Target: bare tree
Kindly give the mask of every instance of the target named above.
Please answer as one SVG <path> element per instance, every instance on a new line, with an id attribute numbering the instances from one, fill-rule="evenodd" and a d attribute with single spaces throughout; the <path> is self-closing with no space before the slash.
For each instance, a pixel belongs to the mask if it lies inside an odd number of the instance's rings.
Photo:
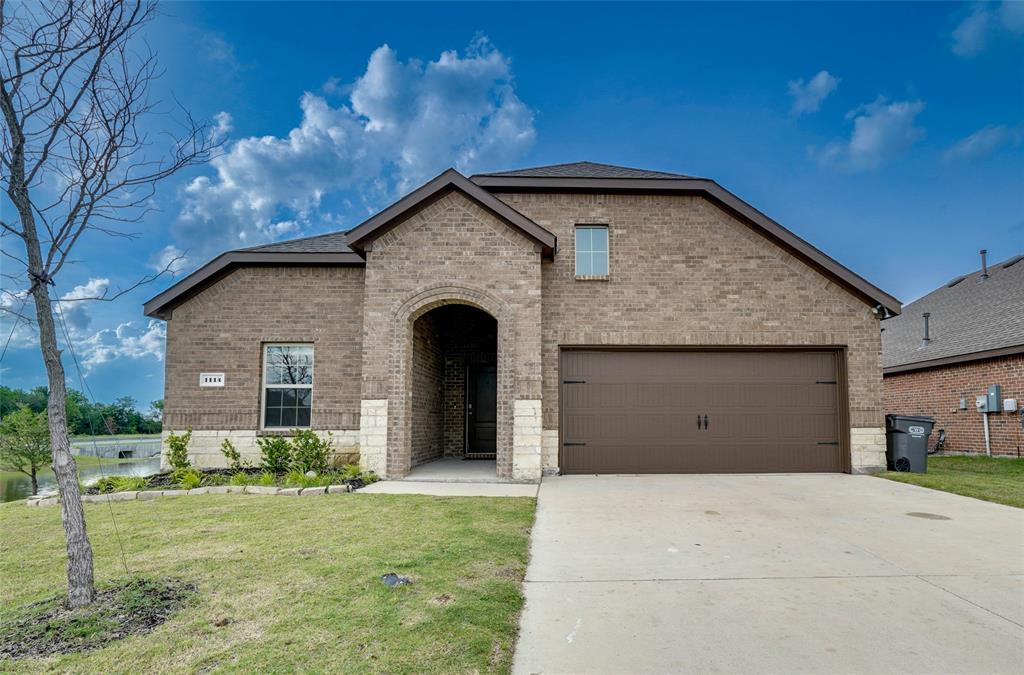
<path id="1" fill-rule="evenodd" d="M 134 0 L 58 0 L 13 5 L 0 0 L 0 108 L 2 147 L 0 183 L 14 208 L 14 217 L 0 216 L 0 235 L 22 241 L 25 257 L 4 250 L 4 280 L 19 284 L 22 290 L 11 294 L 35 302 L 34 317 L 14 310 L 14 321 L 35 321 L 49 385 L 48 414 L 53 463 L 61 499 L 61 514 L 66 537 L 69 605 L 75 607 L 91 603 L 95 596 L 92 553 L 83 512 L 75 462 L 70 452 L 65 405 L 65 378 L 55 325 L 51 288 L 78 243 L 89 233 L 131 237 L 119 228 L 141 220 L 148 211 L 157 184 L 182 169 L 206 160 L 215 145 L 207 127 L 184 114 L 177 134 L 168 134 L 168 147 L 158 153 L 140 121 L 158 111 L 149 97 L 150 84 L 160 75 L 153 52 L 138 49 L 140 30 L 154 17 L 155 5 Z M 137 285 L 96 299 L 114 299 Z"/>

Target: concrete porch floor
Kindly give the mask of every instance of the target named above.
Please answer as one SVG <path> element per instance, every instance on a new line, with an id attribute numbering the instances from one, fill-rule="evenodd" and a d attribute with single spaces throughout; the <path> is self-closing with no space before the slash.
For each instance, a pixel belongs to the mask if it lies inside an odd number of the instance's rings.
<path id="1" fill-rule="evenodd" d="M 514 482 L 496 477 L 496 462 L 492 460 L 466 460 L 456 457 L 446 457 L 413 467 L 410 472 L 403 480 L 419 482 L 462 482 L 479 483 L 483 482 L 498 483 Z"/>

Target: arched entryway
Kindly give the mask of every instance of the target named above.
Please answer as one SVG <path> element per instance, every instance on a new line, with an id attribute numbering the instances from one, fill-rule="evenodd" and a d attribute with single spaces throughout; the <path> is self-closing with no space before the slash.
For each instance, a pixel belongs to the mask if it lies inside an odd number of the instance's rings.
<path id="1" fill-rule="evenodd" d="M 409 418 L 410 469 L 415 473 L 425 474 L 446 471 L 495 476 L 497 455 L 499 448 L 498 321 L 482 309 L 466 304 L 444 304 L 425 311 L 411 322 L 412 346 L 410 381 Z M 455 464 L 458 462 L 473 462 L 472 466 Z M 423 466 L 435 462 L 441 462 L 432 467 Z"/>

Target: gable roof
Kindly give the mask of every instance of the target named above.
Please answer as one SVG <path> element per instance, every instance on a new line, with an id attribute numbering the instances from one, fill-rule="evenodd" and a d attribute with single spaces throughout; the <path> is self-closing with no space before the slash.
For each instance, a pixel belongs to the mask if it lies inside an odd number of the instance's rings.
<path id="1" fill-rule="evenodd" d="M 659 194 L 686 194 L 702 196 L 737 218 L 827 276 L 835 280 L 871 306 L 884 308 L 889 314 L 900 314 L 901 302 L 874 285 L 753 207 L 712 180 L 662 172 L 648 171 L 584 162 L 554 165 L 515 171 L 473 175 L 470 180 L 491 192 L 553 192 Z"/>
<path id="2" fill-rule="evenodd" d="M 367 242 L 391 228 L 416 209 L 432 202 L 452 190 L 458 190 L 490 211 L 516 229 L 541 244 L 547 256 L 552 256 L 557 243 L 555 235 L 475 184 L 453 168 L 450 168 L 433 179 L 354 228 L 347 233 L 347 243 L 353 250 L 361 251 Z"/>
<path id="3" fill-rule="evenodd" d="M 498 172 L 477 174 L 473 176 L 471 180 L 483 177 L 540 177 L 563 178 L 622 178 L 649 179 L 664 178 L 669 179 L 694 178 L 686 175 L 605 164 L 585 161 L 571 163 L 550 165 Z"/>
<path id="4" fill-rule="evenodd" d="M 959 277 L 906 306 L 902 315 L 882 321 L 883 366 L 885 374 L 889 374 L 1015 353 L 1024 353 L 1024 256 L 1017 256 L 1006 261 L 988 266 L 989 279 L 981 280 L 981 269 Z M 923 345 L 924 312 L 930 313 L 929 344 Z"/>
<path id="5" fill-rule="evenodd" d="M 356 253 L 347 245 L 347 232 L 334 232 L 325 234 L 311 236 L 240 249 L 238 251 L 263 252 L 296 252 L 319 253 Z"/>

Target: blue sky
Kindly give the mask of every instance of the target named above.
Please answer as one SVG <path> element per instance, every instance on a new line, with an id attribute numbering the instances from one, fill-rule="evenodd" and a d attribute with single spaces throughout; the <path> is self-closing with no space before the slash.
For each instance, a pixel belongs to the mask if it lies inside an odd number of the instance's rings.
<path id="1" fill-rule="evenodd" d="M 185 254 L 183 274 L 225 249 L 350 227 L 451 164 L 466 172 L 585 160 L 709 176 L 905 303 L 977 265 L 980 247 L 996 261 L 1024 251 L 1024 3 L 610 4 L 258 4 L 226 3 L 167 3 L 145 35 L 166 71 L 153 93 L 162 101 L 178 101 L 197 117 L 211 121 L 226 140 L 221 158 L 161 185 L 156 212 L 135 228 L 141 235 L 131 242 L 97 236 L 85 242 L 55 292 L 68 298 L 92 288 L 126 288 L 171 252 Z M 169 277 L 110 303 L 67 304 L 72 335 L 94 395 L 105 401 L 127 393 L 143 403 L 163 396 L 163 326 L 142 316 L 141 302 L 173 282 Z M 32 331 L 19 327 L 0 369 L 4 385 L 26 387 L 46 382 Z M 72 368 L 69 384 L 81 388 Z"/>

